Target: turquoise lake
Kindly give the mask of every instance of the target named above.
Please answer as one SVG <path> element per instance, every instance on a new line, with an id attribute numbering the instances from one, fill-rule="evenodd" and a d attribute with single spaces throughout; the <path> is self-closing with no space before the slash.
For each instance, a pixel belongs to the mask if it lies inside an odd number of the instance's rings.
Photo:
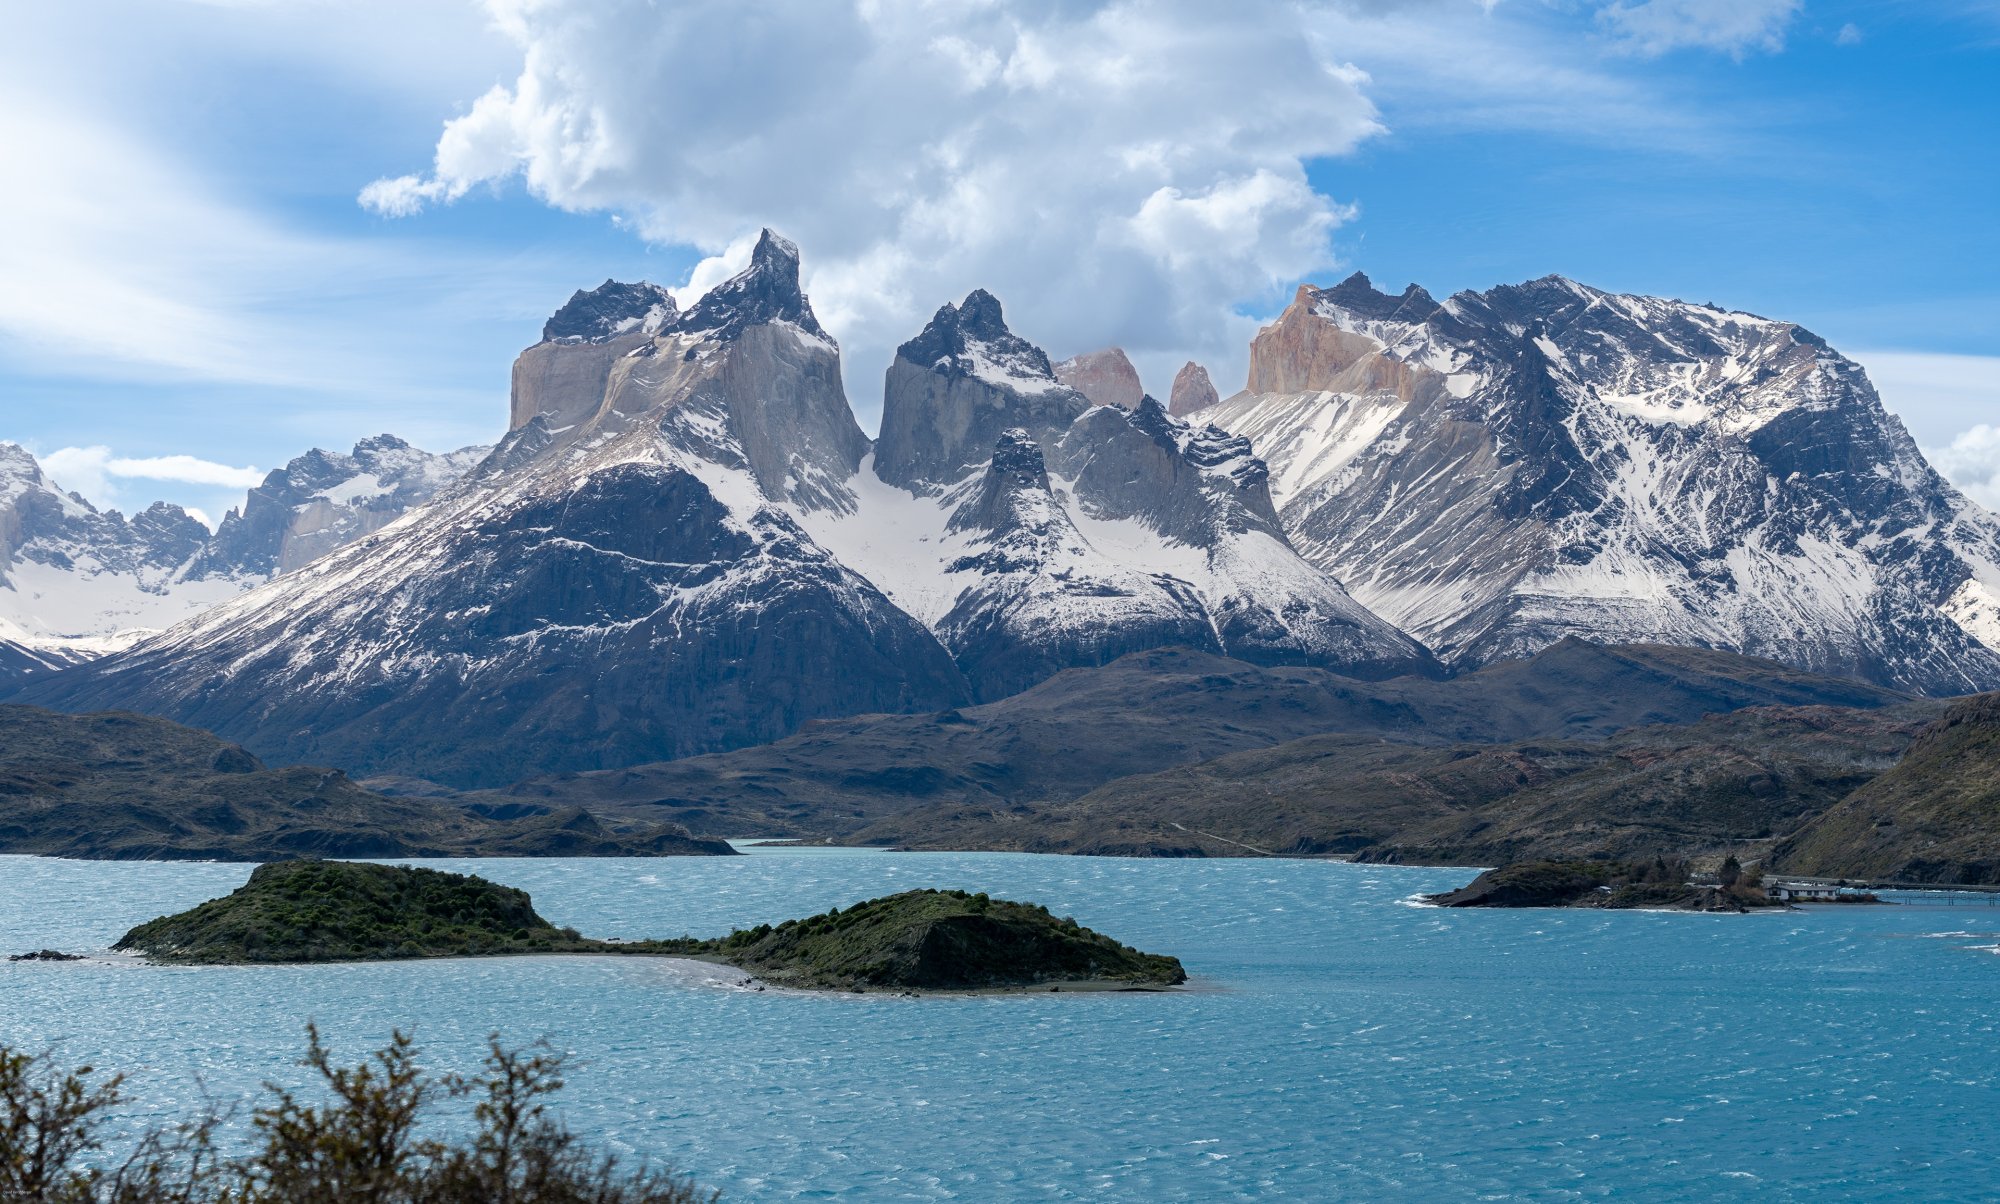
<path id="1" fill-rule="evenodd" d="M 917 886 L 952 886 L 1038 902 L 1141 948 L 1180 956 L 1199 988 L 1189 993 L 908 999 L 737 990 L 739 975 L 638 958 L 553 957 L 307 967 L 161 968 L 110 957 L 72 964 L 0 964 L 0 1041 L 126 1072 L 140 1113 L 170 1114 L 200 1094 L 253 1101 L 266 1079 L 300 1085 L 304 1023 L 315 1018 L 338 1057 L 352 1061 L 399 1026 L 414 1032 L 434 1069 L 471 1069 L 490 1031 L 516 1044 L 544 1036 L 576 1057 L 562 1107 L 573 1126 L 618 1150 L 672 1163 L 736 1200 L 1644 1200 L 1957 1201 L 2000 1200 L 2000 906 L 1835 907 L 1745 917 L 1645 913 L 1444 911 L 1411 905 L 1411 895 L 1464 883 L 1470 872 L 1275 860 L 1161 861 L 773 849 L 734 859 L 425 861 L 527 889 L 547 918 L 599 936 L 713 935 Z M 0 857 L 0 951 L 102 952 L 131 925 L 229 891 L 248 877 L 248 865 L 77 862 Z"/>

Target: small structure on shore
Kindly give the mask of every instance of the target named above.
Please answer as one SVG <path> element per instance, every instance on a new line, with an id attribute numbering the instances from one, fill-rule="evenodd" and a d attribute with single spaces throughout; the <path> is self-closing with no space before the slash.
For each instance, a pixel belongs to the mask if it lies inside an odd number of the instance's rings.
<path id="1" fill-rule="evenodd" d="M 1776 881 L 1766 883 L 1767 892 L 1775 900 L 1788 903 L 1819 902 L 1841 902 L 1844 898 L 1839 887 L 1825 884 L 1796 881 Z"/>

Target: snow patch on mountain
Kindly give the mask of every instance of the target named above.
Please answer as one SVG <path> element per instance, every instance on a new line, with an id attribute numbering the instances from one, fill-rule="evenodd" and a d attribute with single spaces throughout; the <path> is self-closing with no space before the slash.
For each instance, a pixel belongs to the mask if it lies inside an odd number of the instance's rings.
<path id="1" fill-rule="evenodd" d="M 49 480 L 28 452 L 0 443 L 0 622 L 7 624 L 4 639 L 69 664 L 117 652 L 257 586 L 273 575 L 393 521 L 458 479 L 485 450 L 476 448 L 438 457 L 386 435 L 358 443 L 351 455 L 314 449 L 271 474 L 213 531 L 179 508 L 159 503 L 131 517 L 97 509 Z"/>

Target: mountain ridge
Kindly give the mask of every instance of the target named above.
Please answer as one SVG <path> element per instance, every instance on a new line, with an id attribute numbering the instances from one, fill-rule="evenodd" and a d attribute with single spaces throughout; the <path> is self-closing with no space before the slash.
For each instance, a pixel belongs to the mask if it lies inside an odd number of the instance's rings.
<path id="1" fill-rule="evenodd" d="M 1991 601 L 2000 587 L 2000 525 L 1935 474 L 1856 365 L 1796 324 L 1662 299 L 1605 293 L 1557 276 L 1436 301 L 1416 285 L 1390 296 L 1358 274 L 1326 290 L 1303 285 L 1291 306 L 1255 339 L 1247 389 L 1202 412 L 1204 419 L 1249 437 L 1271 467 L 1280 509 L 1302 554 L 1341 578 L 1358 600 L 1423 640 L 1448 663 L 1470 665 L 1531 652 L 1566 635 L 1727 647 L 1939 695 L 2000 684 L 2000 630 Z"/>

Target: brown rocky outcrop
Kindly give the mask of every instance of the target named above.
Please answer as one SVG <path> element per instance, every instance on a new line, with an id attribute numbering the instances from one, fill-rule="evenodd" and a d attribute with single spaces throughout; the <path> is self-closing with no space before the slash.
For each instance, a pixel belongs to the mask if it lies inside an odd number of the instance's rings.
<path id="1" fill-rule="evenodd" d="M 1273 324 L 1262 329 L 1252 342 L 1247 392 L 1285 394 L 1325 391 L 1358 394 L 1390 392 L 1405 400 L 1412 398 L 1419 380 L 1432 375 L 1420 367 L 1387 355 L 1378 339 L 1346 330 L 1315 311 L 1321 292 L 1303 284 L 1292 303 Z"/>
<path id="2" fill-rule="evenodd" d="M 1169 413 L 1177 418 L 1214 406 L 1219 400 L 1219 395 L 1205 367 L 1190 360 L 1176 374 L 1170 394 Z"/>
<path id="3" fill-rule="evenodd" d="M 1138 373 L 1122 348 L 1113 347 L 1072 357 L 1054 365 L 1055 374 L 1062 384 L 1081 393 L 1094 405 L 1115 405 L 1129 410 L 1136 407 L 1144 393 Z"/>

